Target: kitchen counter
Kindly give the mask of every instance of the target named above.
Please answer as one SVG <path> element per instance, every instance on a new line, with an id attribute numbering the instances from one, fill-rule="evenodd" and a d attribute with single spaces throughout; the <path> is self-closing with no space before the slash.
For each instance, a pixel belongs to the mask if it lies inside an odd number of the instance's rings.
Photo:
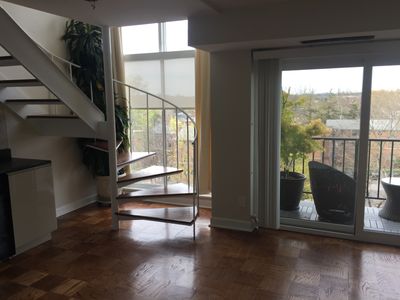
<path id="1" fill-rule="evenodd" d="M 13 158 L 9 149 L 2 149 L 0 152 L 0 261 L 15 254 L 21 253 L 46 241 L 51 239 L 51 232 L 55 230 L 57 226 L 55 211 L 55 204 L 53 186 L 53 181 L 51 167 L 51 161 L 47 160 L 43 160 L 20 158 Z"/>
<path id="2" fill-rule="evenodd" d="M 1 150 L 0 151 L 0 175 L 13 172 L 36 167 L 44 165 L 51 163 L 51 161 L 47 160 L 28 159 L 22 158 L 15 158 L 11 157 L 11 153 L 9 149 L 3 149 Z"/>

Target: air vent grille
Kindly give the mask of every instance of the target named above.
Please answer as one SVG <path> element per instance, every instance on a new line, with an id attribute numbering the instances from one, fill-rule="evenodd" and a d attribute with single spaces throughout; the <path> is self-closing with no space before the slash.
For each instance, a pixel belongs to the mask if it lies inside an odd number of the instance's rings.
<path id="1" fill-rule="evenodd" d="M 309 45 L 314 44 L 328 44 L 337 43 L 356 42 L 373 40 L 376 37 L 373 35 L 366 35 L 364 36 L 358 36 L 340 37 L 328 38 L 322 39 L 320 39 L 304 40 L 300 42 L 303 44 Z"/>

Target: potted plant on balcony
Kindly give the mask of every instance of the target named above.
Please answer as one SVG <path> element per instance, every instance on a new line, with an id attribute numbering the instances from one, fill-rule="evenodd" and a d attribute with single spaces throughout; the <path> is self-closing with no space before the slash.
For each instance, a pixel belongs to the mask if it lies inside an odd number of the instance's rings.
<path id="1" fill-rule="evenodd" d="M 290 99 L 289 92 L 282 92 L 281 100 L 282 104 L 281 117 L 281 147 L 280 151 L 281 159 L 281 166 L 282 170 L 280 176 L 280 205 L 282 210 L 294 210 L 298 209 L 303 192 L 306 175 L 294 171 L 290 171 L 293 167 L 295 161 L 299 159 L 305 159 L 307 155 L 321 148 L 321 146 L 311 137 L 323 135 L 329 131 L 320 119 L 312 120 L 305 124 L 301 124 L 295 120 L 294 111 L 297 107 L 302 105 L 303 99 Z"/>

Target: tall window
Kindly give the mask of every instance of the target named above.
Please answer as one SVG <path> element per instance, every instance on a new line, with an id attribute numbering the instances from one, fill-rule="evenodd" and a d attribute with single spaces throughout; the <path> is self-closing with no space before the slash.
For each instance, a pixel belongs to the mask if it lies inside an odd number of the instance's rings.
<path id="1" fill-rule="evenodd" d="M 127 83 L 133 86 L 162 97 L 183 108 L 190 109 L 194 108 L 195 81 L 194 74 L 194 49 L 188 46 L 187 31 L 188 27 L 186 20 L 170 22 L 131 26 L 122 28 L 123 48 L 125 60 L 126 78 Z"/>
<path id="2" fill-rule="evenodd" d="M 195 80 L 194 59 L 195 53 L 194 49 L 188 46 L 187 32 L 188 28 L 187 20 L 171 22 L 122 27 L 122 39 L 125 63 L 125 79 L 129 85 L 164 98 L 184 110 L 194 118 L 195 96 Z M 147 151 L 156 152 L 155 160 L 157 164 L 167 166 L 175 166 L 185 171 L 172 177 L 168 182 L 186 182 L 190 185 L 193 174 L 193 152 L 188 150 L 192 147 L 188 140 L 193 137 L 194 128 L 188 126 L 189 122 L 187 117 L 167 104 L 162 105 L 160 101 L 154 97 L 149 97 L 142 92 L 130 89 L 128 96 L 131 104 L 130 117 L 132 121 L 131 132 L 131 146 L 134 151 Z M 151 183 L 161 183 L 163 179 L 151 180 Z"/>

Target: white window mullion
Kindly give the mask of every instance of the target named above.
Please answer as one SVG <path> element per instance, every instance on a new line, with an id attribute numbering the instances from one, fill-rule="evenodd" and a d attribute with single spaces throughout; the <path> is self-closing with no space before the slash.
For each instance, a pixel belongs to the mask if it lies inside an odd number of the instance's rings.
<path id="1" fill-rule="evenodd" d="M 166 52 L 166 28 L 165 23 L 158 23 L 159 27 L 159 51 L 162 52 Z"/>
<path id="2" fill-rule="evenodd" d="M 160 67 L 161 73 L 160 71 L 161 76 L 160 80 L 161 84 L 161 97 L 164 98 L 165 98 L 166 94 L 165 83 L 165 61 L 164 59 L 160 59 Z"/>

